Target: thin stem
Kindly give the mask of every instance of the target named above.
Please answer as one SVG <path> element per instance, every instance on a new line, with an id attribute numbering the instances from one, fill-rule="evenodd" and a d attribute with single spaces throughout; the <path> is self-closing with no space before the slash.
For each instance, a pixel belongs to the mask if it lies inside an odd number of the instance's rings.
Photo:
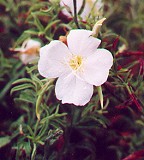
<path id="1" fill-rule="evenodd" d="M 34 142 L 33 147 L 33 149 L 31 157 L 31 160 L 35 160 L 36 150 L 36 144 Z"/>
<path id="2" fill-rule="evenodd" d="M 77 7 L 76 0 L 73 0 L 74 10 L 74 21 L 78 29 L 80 29 L 80 28 L 77 18 Z"/>
<path id="3" fill-rule="evenodd" d="M 140 104 L 141 103 L 139 103 L 137 98 L 132 90 L 131 86 L 127 83 L 123 81 L 123 80 L 120 76 L 116 76 L 124 83 L 126 89 L 127 89 L 128 92 L 130 97 L 135 104 L 139 110 L 140 111 L 142 112 L 143 109 L 142 108 Z M 139 101 L 140 101 L 140 100 L 139 99 Z"/>
<path id="4" fill-rule="evenodd" d="M 37 132 L 40 121 L 38 120 L 37 120 L 34 130 L 34 136 L 36 137 Z"/>

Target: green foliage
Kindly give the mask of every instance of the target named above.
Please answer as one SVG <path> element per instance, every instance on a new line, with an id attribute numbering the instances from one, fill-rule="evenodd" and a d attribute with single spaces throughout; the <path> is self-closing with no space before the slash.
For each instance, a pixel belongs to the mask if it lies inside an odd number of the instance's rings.
<path id="1" fill-rule="evenodd" d="M 5 136 L 7 137 L 0 137 L 0 143 L 1 141 L 0 145 L 0 149 L 1 148 L 9 143 L 11 142 L 9 141 L 11 141 L 9 136 Z"/>
<path id="2" fill-rule="evenodd" d="M 24 75 L 25 69 L 26 68 L 22 68 L 21 70 L 22 65 L 21 62 L 19 62 L 13 58 L 10 59 L 10 60 L 4 57 L 2 50 L 0 53 L 1 58 L 0 59 L 0 65 L 1 63 L 0 70 L 1 70 L 0 73 L 0 80 L 3 85 L 5 85 L 5 87 L 3 88 L 1 88 L 0 95 L 0 100 L 2 100 L 6 95 L 9 91 L 12 85 L 12 81 L 13 82 L 21 76 Z M 10 73 L 12 74 L 9 74 Z M 18 74 L 15 74 L 16 73 Z"/>
<path id="3" fill-rule="evenodd" d="M 49 81 L 46 79 L 40 79 L 38 74 L 36 73 L 37 71 L 30 68 L 26 68 L 29 73 L 30 78 L 24 78 L 16 80 L 16 81 L 12 84 L 16 86 L 12 88 L 11 93 L 12 94 L 16 94 L 17 92 L 21 92 L 19 96 L 17 96 L 19 97 L 14 99 L 17 104 L 25 113 L 26 114 L 23 114 L 26 119 L 26 117 L 28 118 L 25 122 L 24 118 L 23 120 L 18 127 L 21 127 L 20 132 L 22 134 L 20 138 L 21 143 L 20 144 L 20 148 L 16 148 L 18 153 L 22 148 L 27 152 L 26 148 L 22 145 L 24 144 L 28 145 L 26 143 L 27 139 L 31 146 L 34 146 L 30 149 L 33 150 L 28 154 L 29 158 L 31 152 L 31 159 L 34 159 L 37 149 L 38 146 L 41 145 L 43 146 L 50 130 L 57 131 L 57 127 L 59 126 L 59 120 L 61 124 L 62 123 L 59 119 L 67 115 L 66 113 L 59 113 L 59 106 L 51 105 L 53 106 L 46 104 L 50 97 L 50 95 L 53 89 L 53 80 Z M 19 152 L 17 156 L 21 156 Z M 37 121 L 36 125 L 35 121 Z M 41 120 L 40 118 L 41 115 Z"/>
<path id="4" fill-rule="evenodd" d="M 144 2 L 143 0 L 141 1 L 130 0 L 124 1 L 120 0 L 119 3 L 120 3 L 118 6 L 117 2 L 112 3 L 114 2 L 112 0 L 108 0 L 111 2 L 109 3 L 108 4 L 106 0 L 105 3 L 107 7 L 109 9 L 105 11 L 108 13 L 106 15 L 108 16 L 105 18 L 109 18 L 109 21 L 107 21 L 107 26 L 113 30 L 115 32 L 121 36 L 125 39 L 126 39 L 129 46 L 128 47 L 132 50 L 140 49 L 139 48 L 142 42 L 143 43 L 144 43 L 143 34 L 144 30 L 143 29 L 143 24 L 142 24 L 144 20 L 143 12 L 144 10 L 142 6 Z"/>

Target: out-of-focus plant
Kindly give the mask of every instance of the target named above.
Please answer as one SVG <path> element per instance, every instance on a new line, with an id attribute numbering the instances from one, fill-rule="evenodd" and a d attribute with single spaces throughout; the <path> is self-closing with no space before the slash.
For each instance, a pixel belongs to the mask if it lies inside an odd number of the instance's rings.
<path id="1" fill-rule="evenodd" d="M 52 145 L 56 140 L 62 133 L 63 132 L 61 128 L 62 128 L 65 123 L 59 118 L 67 115 L 64 112 L 60 113 L 58 103 L 53 105 L 52 101 L 51 96 L 53 88 L 53 80 L 50 81 L 46 79 L 40 80 L 38 75 L 35 71 L 36 68 L 32 67 L 31 68 L 27 68 L 29 75 L 30 73 L 30 78 L 23 78 L 18 80 L 13 83 L 13 85 L 17 85 L 11 90 L 11 94 L 17 94 L 18 91 L 21 91 L 20 95 L 16 98 L 14 99 L 17 105 L 23 113 L 21 117 L 18 119 L 18 123 L 16 122 L 15 122 L 11 125 L 11 129 L 18 128 L 19 128 L 19 144 L 13 148 L 16 152 L 16 157 L 19 158 L 23 156 L 21 150 L 25 151 L 26 157 L 24 158 L 28 158 L 35 159 L 36 151 L 41 147 L 42 147 L 44 151 L 44 145 L 46 141 L 51 141 Z M 54 135 L 51 137 L 52 132 Z M 42 152 L 45 154 L 47 153 Z M 28 141 L 29 145 L 27 143 Z"/>
<path id="2" fill-rule="evenodd" d="M 124 38 L 126 39 L 128 46 L 131 50 L 143 50 L 142 47 L 143 45 L 144 47 L 144 40 L 143 36 L 144 32 L 143 25 L 144 18 L 143 14 L 144 10 L 143 5 L 143 1 L 127 0 L 126 1 L 118 0 L 114 2 L 113 0 L 106 0 L 105 3 L 105 12 L 107 17 L 105 18 L 109 18 L 109 22 L 108 20 L 107 23 L 108 28 L 110 28 L 116 33 L 120 35 Z"/>

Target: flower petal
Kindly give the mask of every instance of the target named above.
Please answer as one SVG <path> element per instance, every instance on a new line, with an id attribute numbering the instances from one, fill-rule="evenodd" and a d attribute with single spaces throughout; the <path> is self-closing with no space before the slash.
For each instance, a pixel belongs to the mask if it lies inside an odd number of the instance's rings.
<path id="1" fill-rule="evenodd" d="M 27 64 L 37 59 L 38 59 L 38 55 L 36 54 L 28 55 L 30 54 L 21 53 L 19 57 L 23 64 Z"/>
<path id="2" fill-rule="evenodd" d="M 96 66 L 94 67 L 102 68 L 110 69 L 113 64 L 113 57 L 110 51 L 109 51 L 105 49 L 98 49 L 93 53 L 95 54 L 93 54 L 87 58 L 87 63 L 92 64 L 90 65 L 94 64 Z"/>
<path id="3" fill-rule="evenodd" d="M 43 77 L 50 78 L 54 78 L 58 77 L 64 72 L 68 70 L 69 70 L 69 68 L 65 62 L 71 55 L 70 56 L 69 51 L 66 45 L 63 43 L 59 41 L 55 40 L 56 41 L 53 41 L 49 44 L 45 46 L 40 49 L 40 58 L 38 64 L 38 68 L 39 72 Z"/>
<path id="4" fill-rule="evenodd" d="M 74 8 L 73 1 L 71 0 L 60 0 L 60 5 L 63 7 L 65 7 L 62 11 L 65 15 L 69 17 L 74 16 Z M 83 2 L 83 0 L 80 0 L 76 1 L 77 6 L 76 4 L 77 8 L 77 13 L 78 13 L 82 6 Z"/>
<path id="5" fill-rule="evenodd" d="M 26 50 L 32 48 L 37 47 L 35 48 L 40 48 L 41 47 L 41 43 L 40 42 L 35 40 L 30 39 L 28 40 L 27 41 L 25 48 Z"/>
<path id="6" fill-rule="evenodd" d="M 93 86 L 87 83 L 86 82 L 79 79 L 74 75 L 72 74 L 68 74 L 70 75 L 64 75 L 59 78 L 58 79 L 56 83 L 55 91 L 56 93 L 56 97 L 60 100 L 62 100 L 62 103 L 72 103 L 76 105 L 80 105 L 80 106 L 84 105 L 89 102 L 92 96 L 93 92 Z"/>
<path id="7" fill-rule="evenodd" d="M 91 17 L 91 14 L 97 16 L 99 15 L 99 12 L 98 12 L 101 7 L 102 7 L 102 3 L 101 0 L 86 0 L 86 2 L 83 10 L 80 16 L 81 16 L 83 20 L 87 20 L 87 18 Z"/>
<path id="8" fill-rule="evenodd" d="M 86 61 L 85 62 L 83 72 L 80 73 L 80 77 L 82 78 L 89 83 L 93 85 L 98 86 L 102 85 L 107 79 L 109 74 L 109 70 L 111 67 L 113 63 L 113 59 L 112 55 L 108 50 L 104 49 L 97 49 L 97 51 L 95 53 L 88 57 Z"/>
<path id="9" fill-rule="evenodd" d="M 67 37 L 67 40 L 68 46 L 72 54 L 81 55 L 85 57 L 89 56 L 90 55 L 95 52 L 97 48 L 101 42 L 102 41 L 98 39 L 93 37 L 92 35 L 91 37 L 92 31 L 81 29 L 77 29 L 75 30 L 71 30 Z"/>
<path id="10" fill-rule="evenodd" d="M 92 10 L 96 16 L 98 13 L 97 14 L 98 10 L 102 7 L 102 4 L 101 0 L 86 0 L 85 3 L 85 5 L 80 16 L 83 19 L 81 20 L 85 20 L 90 16 L 91 12 Z M 62 9 L 62 11 L 66 16 L 70 17 L 74 16 L 74 8 L 73 1 L 71 0 L 60 0 L 60 6 L 64 7 L 66 8 Z M 77 8 L 77 14 L 78 14 L 83 4 L 84 0 L 77 0 L 76 2 L 77 6 L 76 4 Z"/>
<path id="11" fill-rule="evenodd" d="M 101 70 L 95 70 L 95 68 L 90 67 L 88 68 L 87 69 L 84 73 L 83 76 L 85 81 L 90 84 L 97 86 L 101 86 L 102 84 L 106 82 L 109 74 L 109 70 L 107 69 L 103 70 L 105 69 Z"/>

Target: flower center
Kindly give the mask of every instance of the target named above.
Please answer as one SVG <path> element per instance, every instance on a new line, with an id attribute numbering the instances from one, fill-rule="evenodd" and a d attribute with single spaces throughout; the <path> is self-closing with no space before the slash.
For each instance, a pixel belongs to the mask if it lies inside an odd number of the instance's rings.
<path id="1" fill-rule="evenodd" d="M 83 58 L 80 56 L 74 56 L 69 62 L 70 67 L 74 70 L 77 70 L 82 64 Z"/>

